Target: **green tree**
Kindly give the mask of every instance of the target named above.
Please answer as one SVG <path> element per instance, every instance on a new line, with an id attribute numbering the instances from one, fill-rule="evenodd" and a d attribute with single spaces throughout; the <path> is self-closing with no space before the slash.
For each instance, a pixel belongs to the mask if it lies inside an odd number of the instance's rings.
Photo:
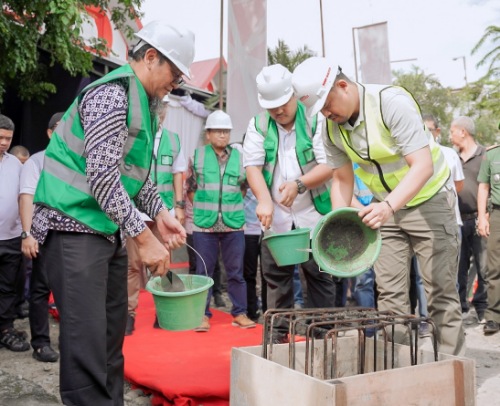
<path id="1" fill-rule="evenodd" d="M 316 56 L 316 53 L 310 49 L 306 45 L 300 48 L 295 51 L 291 51 L 289 46 L 282 40 L 278 40 L 278 45 L 273 49 L 268 48 L 268 65 L 280 64 L 288 68 L 292 73 L 295 68 L 299 64 L 310 57 Z"/>
<path id="2" fill-rule="evenodd" d="M 484 49 L 486 45 L 491 43 L 492 49 L 488 50 L 481 60 L 475 65 L 478 67 L 488 64 L 488 71 L 485 76 L 485 77 L 489 78 L 494 77 L 500 77 L 500 26 L 490 26 L 486 28 L 486 29 L 484 34 L 479 41 L 472 50 L 472 54 L 478 53 L 480 49 Z"/>
<path id="3" fill-rule="evenodd" d="M 413 95 L 420 106 L 422 113 L 427 114 L 431 114 L 439 120 L 441 126 L 446 129 L 453 117 L 453 111 L 459 105 L 459 100 L 452 95 L 451 89 L 442 86 L 438 79 L 433 75 L 428 75 L 418 67 L 413 65 L 409 74 L 402 71 L 393 71 L 394 80 L 394 84 L 406 88 Z"/>
<path id="4" fill-rule="evenodd" d="M 95 55 L 102 55 L 106 50 L 106 41 L 96 38 L 89 39 L 85 42 L 81 36 L 82 26 L 89 18 L 84 6 L 96 6 L 110 11 L 112 21 L 130 37 L 132 29 L 126 25 L 126 21 L 141 16 L 137 11 L 144 0 L 4 0 L 2 3 L 3 9 L 0 13 L 0 80 L 0 102 L 2 101 L 7 87 L 12 88 L 24 100 L 35 99 L 42 102 L 51 94 L 56 92 L 56 86 L 46 79 L 49 67 L 59 64 L 72 75 L 87 75 L 92 68 L 92 61 Z M 41 52 L 47 52 L 49 56 L 47 63 L 42 63 Z"/>

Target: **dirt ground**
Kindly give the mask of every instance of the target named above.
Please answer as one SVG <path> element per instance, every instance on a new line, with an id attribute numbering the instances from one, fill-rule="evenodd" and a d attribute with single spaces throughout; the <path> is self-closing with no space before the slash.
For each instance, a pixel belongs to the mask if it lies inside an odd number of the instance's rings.
<path id="1" fill-rule="evenodd" d="M 0 352 L 0 405 L 18 406 L 41 405 L 37 384 L 51 397 L 52 401 L 43 403 L 43 405 L 59 405 L 59 363 L 40 363 L 32 358 L 32 352 L 15 353 L 2 348 Z M 466 356 L 476 361 L 477 406 L 500 406 L 500 333 L 490 336 L 484 336 L 482 330 L 483 326 L 476 323 L 469 325 L 465 325 L 467 347 Z M 27 392 L 32 392 L 34 400 L 32 404 L 24 398 L 17 403 L 13 402 L 5 403 L 1 401 L 2 395 L 2 385 L 13 386 L 13 381 L 22 384 Z M 133 390 L 126 384 L 125 397 L 125 406 L 145 406 L 150 404 L 149 398 L 140 391 Z M 53 348 L 57 349 L 58 323 L 51 318 L 51 336 L 53 344 Z M 16 328 L 29 331 L 28 319 L 16 320 Z M 1 378 L 9 375 L 13 379 L 6 381 Z M 226 303 L 230 302 L 226 295 Z"/>

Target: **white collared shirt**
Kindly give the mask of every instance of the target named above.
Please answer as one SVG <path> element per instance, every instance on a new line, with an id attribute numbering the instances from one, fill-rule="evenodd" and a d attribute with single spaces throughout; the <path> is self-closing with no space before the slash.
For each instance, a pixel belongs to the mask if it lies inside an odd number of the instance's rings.
<path id="1" fill-rule="evenodd" d="M 20 186 L 20 176 L 22 168 L 21 162 L 13 155 L 5 152 L 0 160 L 0 240 L 7 240 L 20 237 L 22 230 L 20 219 L 18 201 Z"/>
<path id="2" fill-rule="evenodd" d="M 295 123 L 291 131 L 287 131 L 277 123 L 279 136 L 278 153 L 271 190 L 271 194 L 274 204 L 274 212 L 271 230 L 277 232 L 285 232 L 291 230 L 293 224 L 297 228 L 307 227 L 313 229 L 322 216 L 315 208 L 309 191 L 303 194 L 298 194 L 294 202 L 290 208 L 278 203 L 282 198 L 279 189 L 280 185 L 287 181 L 294 181 L 303 175 L 295 151 L 296 142 Z M 252 118 L 247 129 L 243 146 L 244 154 L 244 166 L 263 166 L 265 162 L 264 138 L 255 128 L 255 118 Z M 319 114 L 316 131 L 313 137 L 313 148 L 317 163 L 326 163 L 326 157 L 321 136 L 321 129 L 323 125 L 324 118 Z"/>

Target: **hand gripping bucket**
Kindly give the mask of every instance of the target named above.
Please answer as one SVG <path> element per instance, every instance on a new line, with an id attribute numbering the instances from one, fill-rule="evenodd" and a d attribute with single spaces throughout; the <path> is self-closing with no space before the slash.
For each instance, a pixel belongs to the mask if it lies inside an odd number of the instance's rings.
<path id="1" fill-rule="evenodd" d="M 274 233 L 264 236 L 263 241 L 266 241 L 268 247 L 275 261 L 278 266 L 285 266 L 299 264 L 305 262 L 309 259 L 310 247 L 310 228 L 299 228 L 283 233 Z"/>
<path id="2" fill-rule="evenodd" d="M 204 314 L 207 300 L 208 292 L 214 283 L 213 279 L 207 276 L 187 274 L 178 274 L 185 286 L 186 290 L 181 292 L 163 292 L 161 285 L 161 279 L 159 276 L 150 279 L 146 285 L 146 289 L 153 294 L 154 301 L 159 324 L 162 329 L 176 331 L 191 330 L 200 325 Z"/>
<path id="3" fill-rule="evenodd" d="M 334 210 L 323 217 L 318 223 L 313 231 L 312 244 L 313 257 L 322 270 L 338 277 L 348 278 L 358 276 L 372 267 L 380 252 L 381 246 L 381 240 L 380 231 L 372 229 L 364 224 L 358 214 L 358 209 L 345 207 Z"/>

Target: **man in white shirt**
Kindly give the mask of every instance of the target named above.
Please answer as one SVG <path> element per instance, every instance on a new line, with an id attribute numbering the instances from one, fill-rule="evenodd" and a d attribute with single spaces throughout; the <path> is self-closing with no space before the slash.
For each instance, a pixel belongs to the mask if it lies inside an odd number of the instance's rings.
<path id="1" fill-rule="evenodd" d="M 279 233 L 305 227 L 313 229 L 322 216 L 331 210 L 328 185 L 333 172 L 326 164 L 326 159 L 321 137 L 321 118 L 315 117 L 310 121 L 305 118 L 305 107 L 294 97 L 291 79 L 291 73 L 281 65 L 265 66 L 257 77 L 258 96 L 261 107 L 267 110 L 250 120 L 244 140 L 244 164 L 249 184 L 258 201 L 256 212 L 263 228 Z M 290 309 L 294 308 L 293 281 L 294 265 L 279 267 L 272 257 L 266 242 L 262 242 L 261 263 L 264 277 L 267 282 L 267 307 Z M 320 271 L 312 256 L 302 266 L 307 283 L 307 293 L 308 307 L 335 307 L 335 286 L 331 275 Z M 282 329 L 272 337 L 274 342 L 287 342 L 286 332 Z"/>
<path id="2" fill-rule="evenodd" d="M 14 329 L 14 321 L 16 317 L 15 306 L 18 298 L 16 288 L 22 275 L 20 266 L 22 258 L 21 247 L 21 225 L 19 215 L 18 197 L 19 193 L 19 182 L 22 164 L 17 158 L 7 152 L 11 144 L 15 127 L 11 119 L 0 114 L 0 238 L 0 289 L 1 293 L 0 298 L 0 346 L 15 352 L 20 352 L 29 350 L 26 333 Z"/>
<path id="3" fill-rule="evenodd" d="M 19 207 L 23 231 L 21 235 L 22 241 L 22 252 L 28 258 L 32 259 L 33 266 L 30 281 L 29 314 L 31 337 L 31 344 L 34 350 L 32 357 L 41 362 L 55 362 L 59 359 L 59 355 L 50 345 L 48 310 L 48 301 L 50 294 L 50 289 L 48 285 L 48 279 L 43 257 L 39 252 L 38 241 L 30 234 L 33 212 L 33 199 L 43 166 L 45 149 L 31 156 L 24 165 L 21 173 L 19 203 Z M 49 139 L 64 114 L 60 112 L 54 114 L 48 122 L 47 135 Z"/>

